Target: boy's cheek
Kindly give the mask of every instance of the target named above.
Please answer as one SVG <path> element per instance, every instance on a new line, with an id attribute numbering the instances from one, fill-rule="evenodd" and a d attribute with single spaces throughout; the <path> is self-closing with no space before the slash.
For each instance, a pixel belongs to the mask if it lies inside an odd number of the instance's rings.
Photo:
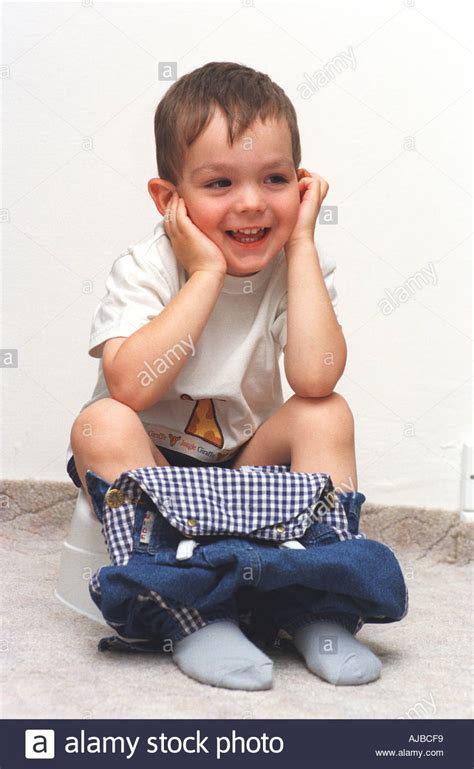
<path id="1" fill-rule="evenodd" d="M 296 189 L 294 193 L 291 197 L 286 208 L 283 218 L 287 224 L 291 232 L 296 224 L 298 217 L 301 203 L 300 198 L 299 191 Z"/>
<path id="2" fill-rule="evenodd" d="M 289 237 L 293 231 L 293 230 L 296 225 L 298 217 L 299 205 L 297 209 L 296 207 L 286 218 L 285 225 L 285 242 Z"/>
<path id="3" fill-rule="evenodd" d="M 207 207 L 200 205 L 196 205 L 193 200 L 184 198 L 187 212 L 190 219 L 204 234 L 208 234 L 210 237 L 211 232 L 216 229 L 216 215 L 215 211 L 208 210 Z"/>

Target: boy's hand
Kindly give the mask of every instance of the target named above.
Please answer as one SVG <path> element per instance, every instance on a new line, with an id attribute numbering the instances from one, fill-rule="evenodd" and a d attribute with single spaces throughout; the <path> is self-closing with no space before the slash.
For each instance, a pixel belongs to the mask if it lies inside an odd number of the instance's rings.
<path id="1" fill-rule="evenodd" d="M 288 240 L 285 245 L 285 250 L 296 243 L 309 242 L 314 243 L 314 232 L 321 205 L 329 189 L 329 185 L 322 177 L 317 174 L 312 174 L 308 171 L 304 169 L 304 173 L 298 184 L 300 192 L 300 207 L 297 222 Z"/>
<path id="2" fill-rule="evenodd" d="M 189 276 L 198 270 L 202 270 L 227 274 L 227 265 L 223 253 L 191 220 L 187 213 L 184 199 L 179 197 L 178 193 L 174 192 L 165 212 L 164 223 L 165 231 L 169 238 L 178 261 L 182 264 Z"/>

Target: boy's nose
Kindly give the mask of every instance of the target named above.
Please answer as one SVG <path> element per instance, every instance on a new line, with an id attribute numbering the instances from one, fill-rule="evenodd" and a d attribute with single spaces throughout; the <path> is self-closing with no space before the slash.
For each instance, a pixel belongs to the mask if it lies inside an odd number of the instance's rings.
<path id="1" fill-rule="evenodd" d="M 252 185 L 248 185 L 245 189 L 242 189 L 236 202 L 236 211 L 263 211 L 266 207 L 266 203 L 260 191 Z"/>

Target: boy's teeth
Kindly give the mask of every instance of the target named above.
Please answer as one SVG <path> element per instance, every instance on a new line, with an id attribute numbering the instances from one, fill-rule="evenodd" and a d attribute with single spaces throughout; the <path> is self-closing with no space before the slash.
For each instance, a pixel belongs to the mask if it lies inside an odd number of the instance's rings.
<path id="1" fill-rule="evenodd" d="M 232 237 L 238 241 L 242 243 L 246 243 L 257 242 L 261 240 L 264 236 L 267 228 L 243 228 L 245 229 L 233 230 L 229 231 Z"/>
<path id="2" fill-rule="evenodd" d="M 232 230 L 232 232 L 238 233 L 249 234 L 253 235 L 256 234 L 264 229 L 265 228 L 253 228 L 251 229 L 250 228 L 246 229 Z"/>

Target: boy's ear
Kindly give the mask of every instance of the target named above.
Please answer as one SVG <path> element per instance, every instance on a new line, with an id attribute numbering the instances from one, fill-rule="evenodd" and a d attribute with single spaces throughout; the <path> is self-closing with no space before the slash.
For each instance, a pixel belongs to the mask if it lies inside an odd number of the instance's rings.
<path id="1" fill-rule="evenodd" d="M 174 184 L 164 179 L 158 178 L 152 178 L 148 183 L 148 191 L 161 215 L 163 216 L 171 198 L 173 193 L 176 189 Z"/>

